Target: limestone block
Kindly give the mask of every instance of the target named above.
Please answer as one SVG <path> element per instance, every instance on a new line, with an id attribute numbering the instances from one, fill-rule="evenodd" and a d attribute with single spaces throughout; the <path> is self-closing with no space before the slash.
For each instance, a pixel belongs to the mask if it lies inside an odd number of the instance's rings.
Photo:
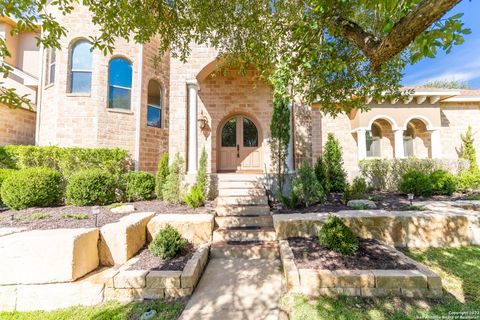
<path id="1" fill-rule="evenodd" d="M 346 225 L 350 227 L 354 233 L 363 238 L 371 238 L 379 240 L 386 244 L 404 247 L 407 241 L 407 232 L 405 218 L 396 216 L 392 214 L 393 215 L 381 215 L 375 216 L 361 215 L 348 217 L 344 219 Z"/>
<path id="2" fill-rule="evenodd" d="M 298 269 L 300 280 L 300 284 L 303 288 L 306 286 L 316 288 L 332 288 L 337 286 L 337 279 L 333 272 L 329 270 L 300 269 Z"/>
<path id="3" fill-rule="evenodd" d="M 155 214 L 154 212 L 145 212 L 143 213 L 136 213 L 121 218 L 118 222 L 105 225 L 100 229 L 100 240 L 99 247 L 100 261 L 102 265 L 110 266 L 124 263 L 133 256 L 145 245 L 146 239 L 146 225 Z"/>
<path id="4" fill-rule="evenodd" d="M 167 224 L 169 224 L 178 230 L 185 239 L 192 243 L 197 244 L 211 241 L 214 224 L 214 215 L 210 214 L 159 214 L 150 220 L 147 226 L 149 239 L 152 239 L 158 232 L 161 229 Z"/>
<path id="5" fill-rule="evenodd" d="M 99 229 L 83 229 L 70 229 L 38 230 L 18 233 L 0 237 L 0 256 L 3 260 L 0 264 L 0 284 L 26 284 L 64 282 L 76 280 L 99 266 L 99 261 L 97 244 L 99 236 Z"/>
<path id="6" fill-rule="evenodd" d="M 375 203 L 373 201 L 365 199 L 358 199 L 354 200 L 351 200 L 347 202 L 347 206 L 349 207 L 364 206 L 370 209 L 376 209 L 377 207 Z"/>
<path id="7" fill-rule="evenodd" d="M 480 245 L 480 216 L 468 216 L 470 234 L 471 244 L 474 245 Z"/>
<path id="8" fill-rule="evenodd" d="M 367 270 L 336 270 L 332 272 L 337 279 L 336 287 L 349 288 L 375 287 L 375 279 L 373 273 Z"/>
<path id="9" fill-rule="evenodd" d="M 393 289 L 397 288 L 408 289 L 414 289 L 427 288 L 427 278 L 422 272 L 415 270 L 372 270 L 375 277 L 376 288 Z"/>
<path id="10" fill-rule="evenodd" d="M 165 298 L 169 298 L 173 299 L 186 297 L 190 296 L 193 292 L 193 288 L 185 288 L 169 287 L 171 288 L 166 288 L 164 289 L 165 293 Z"/>
<path id="11" fill-rule="evenodd" d="M 407 228 L 408 240 L 406 245 L 410 247 L 431 247 L 458 246 L 471 244 L 468 217 L 457 215 L 453 216 L 435 215 L 429 216 L 411 216 L 407 221 Z"/>
<path id="12" fill-rule="evenodd" d="M 184 268 L 181 274 L 180 281 L 181 279 L 181 288 L 194 288 L 198 282 L 203 271 L 204 266 L 203 263 L 204 257 L 208 257 L 208 247 L 204 247 L 199 249 L 199 251 L 195 252 L 191 259 L 187 263 Z"/>
<path id="13" fill-rule="evenodd" d="M 307 213 L 305 214 L 274 214 L 273 219 L 274 227 L 277 235 L 277 239 L 281 240 L 290 238 L 291 237 L 308 237 L 317 235 L 325 220 L 329 215 L 325 213 Z"/>
<path id="14" fill-rule="evenodd" d="M 166 271 L 151 271 L 147 274 L 146 279 L 146 288 L 168 288 L 175 287 L 180 288 L 181 283 L 180 279 L 182 272 L 180 271 L 170 271 L 164 270 Z"/>
<path id="15" fill-rule="evenodd" d="M 25 228 L 0 228 L 0 237 L 15 233 L 21 232 L 27 229 Z"/>
<path id="16" fill-rule="evenodd" d="M 130 204 L 126 205 L 124 205 L 117 207 L 111 209 L 110 211 L 114 213 L 121 214 L 130 213 L 135 211 L 135 209 L 134 205 Z"/>
<path id="17" fill-rule="evenodd" d="M 117 288 L 105 288 L 104 297 L 104 301 L 114 300 L 123 303 L 127 303 L 135 301 L 141 301 L 145 298 L 143 296 L 145 288 L 125 288 L 121 289 Z"/>
<path id="18" fill-rule="evenodd" d="M 143 270 L 125 270 L 120 272 L 113 277 L 113 284 L 114 288 L 118 289 L 139 288 L 144 288 L 146 285 L 146 277 L 149 271 Z"/>
<path id="19" fill-rule="evenodd" d="M 364 287 L 360 289 L 361 296 L 368 297 L 378 297 L 393 296 L 397 296 L 401 294 L 400 289 L 401 288 L 390 289 L 380 288 Z"/>

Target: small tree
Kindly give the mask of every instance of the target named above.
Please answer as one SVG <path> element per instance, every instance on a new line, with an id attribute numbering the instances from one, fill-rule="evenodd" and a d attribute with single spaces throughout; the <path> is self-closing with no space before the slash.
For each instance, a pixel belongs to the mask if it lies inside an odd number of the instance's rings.
<path id="1" fill-rule="evenodd" d="M 326 192 L 328 192 L 328 188 L 326 166 L 322 155 L 321 155 L 317 158 L 314 169 L 316 177 L 318 181 Z"/>
<path id="2" fill-rule="evenodd" d="M 304 161 L 300 166 L 297 172 L 296 176 L 293 181 L 293 191 L 292 200 L 295 196 L 307 207 L 314 203 L 321 202 L 325 200 L 325 194 L 323 189 L 316 177 L 313 169 L 308 162 Z"/>
<path id="3" fill-rule="evenodd" d="M 158 199 L 163 199 L 163 187 L 166 179 L 169 173 L 169 156 L 168 152 L 164 152 L 160 158 L 158 165 L 158 167 L 156 177 L 156 181 L 155 192 L 157 196 Z"/>
<path id="4" fill-rule="evenodd" d="M 183 171 L 183 160 L 178 153 L 175 156 L 173 161 L 169 168 L 169 173 L 167 177 L 163 186 L 163 200 L 169 203 L 177 204 L 181 202 L 182 197 Z"/>
<path id="5" fill-rule="evenodd" d="M 346 177 L 346 172 L 343 167 L 342 149 L 339 142 L 332 133 L 329 133 L 323 154 L 323 160 L 325 164 L 326 170 L 327 192 L 343 192 L 347 184 Z"/>
<path id="6" fill-rule="evenodd" d="M 288 107 L 289 103 L 288 99 L 279 97 L 277 96 L 274 101 L 272 117 L 270 125 L 271 138 L 270 143 L 272 166 L 276 176 L 277 190 L 277 195 L 282 195 L 285 182 L 285 177 L 288 171 L 287 161 L 288 153 L 288 147 L 290 139 L 290 111 Z"/>
<path id="7" fill-rule="evenodd" d="M 476 151 L 474 145 L 474 140 L 472 127 L 469 125 L 465 134 L 461 134 L 462 146 L 461 152 L 461 157 L 469 161 L 470 166 L 470 170 L 474 171 L 478 169 L 478 167 L 476 155 Z"/>

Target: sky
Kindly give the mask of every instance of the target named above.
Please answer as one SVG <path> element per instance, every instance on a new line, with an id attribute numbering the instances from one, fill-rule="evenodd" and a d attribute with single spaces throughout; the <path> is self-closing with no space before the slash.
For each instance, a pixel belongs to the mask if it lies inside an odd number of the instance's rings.
<path id="1" fill-rule="evenodd" d="M 480 0 L 462 0 L 459 4 L 452 9 L 446 16 L 446 18 L 458 13 L 464 13 L 462 20 L 467 28 L 471 29 L 472 33 L 465 36 L 465 41 L 462 45 L 454 46 L 449 55 L 442 51 L 437 51 L 436 58 L 425 58 L 415 64 L 406 67 L 402 84 L 407 85 L 420 85 L 428 81 L 439 80 L 456 80 L 468 83 L 472 89 L 480 89 Z"/>

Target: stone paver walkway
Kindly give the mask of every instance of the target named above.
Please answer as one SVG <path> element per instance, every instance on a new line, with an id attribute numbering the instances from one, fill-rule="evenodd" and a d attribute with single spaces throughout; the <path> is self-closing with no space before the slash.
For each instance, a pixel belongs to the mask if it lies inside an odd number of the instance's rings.
<path id="1" fill-rule="evenodd" d="M 181 316 L 180 320 L 200 319 L 205 320 L 234 320 L 238 319 L 245 320 L 277 320 L 279 316 L 279 309 L 278 304 L 282 292 L 281 277 L 279 269 L 280 261 L 260 259 L 255 260 L 237 259 L 211 259 L 194 293 Z"/>

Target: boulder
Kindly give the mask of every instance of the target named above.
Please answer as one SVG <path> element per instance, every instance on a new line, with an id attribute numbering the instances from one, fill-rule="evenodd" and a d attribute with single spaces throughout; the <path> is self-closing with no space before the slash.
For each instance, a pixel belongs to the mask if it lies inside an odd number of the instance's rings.
<path id="1" fill-rule="evenodd" d="M 147 224 L 155 214 L 154 212 L 146 212 L 142 213 L 136 213 L 121 218 L 119 222 L 104 225 L 100 230 L 100 238 L 99 249 L 100 261 L 102 265 L 110 266 L 124 263 L 139 251 L 146 244 L 146 230 Z"/>
<path id="2" fill-rule="evenodd" d="M 79 229 L 38 230 L 18 233 L 0 237 L 0 256 L 2 261 L 0 265 L 0 285 L 15 284 L 36 284 L 74 281 L 97 268 L 99 264 L 98 247 L 99 230 L 95 228 L 86 229 L 82 228 Z"/>
<path id="3" fill-rule="evenodd" d="M 110 209 L 110 211 L 114 213 L 121 214 L 130 213 L 135 211 L 135 209 L 134 205 L 130 204 L 126 205 L 124 205 Z"/>
<path id="4" fill-rule="evenodd" d="M 161 229 L 167 224 L 169 224 L 178 230 L 185 239 L 192 243 L 197 244 L 208 242 L 212 240 L 212 234 L 214 226 L 214 216 L 211 214 L 159 214 L 150 220 L 147 226 L 149 239 L 153 239 L 160 229 Z"/>
<path id="5" fill-rule="evenodd" d="M 347 206 L 352 207 L 360 206 L 364 206 L 367 208 L 372 209 L 376 209 L 377 207 L 375 203 L 373 201 L 365 199 L 360 199 L 356 200 L 351 200 L 347 202 Z"/>

